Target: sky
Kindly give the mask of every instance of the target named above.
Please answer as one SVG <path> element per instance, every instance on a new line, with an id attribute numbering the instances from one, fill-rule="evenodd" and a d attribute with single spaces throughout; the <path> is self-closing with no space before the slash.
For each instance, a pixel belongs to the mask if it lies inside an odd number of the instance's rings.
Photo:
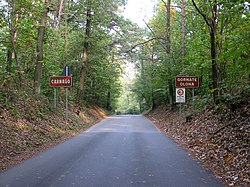
<path id="1" fill-rule="evenodd" d="M 128 19 L 129 19 L 133 22 L 138 24 L 141 27 L 146 27 L 146 26 L 143 20 L 144 20 L 147 22 L 153 15 L 154 7 L 157 1 L 158 0 L 128 0 L 128 2 L 123 13 L 123 16 Z M 130 62 L 128 62 L 125 71 L 124 78 L 127 79 L 127 78 L 132 79 L 135 77 L 135 64 Z"/>
<path id="2" fill-rule="evenodd" d="M 145 27 L 146 26 L 144 22 L 143 23 L 144 18 L 146 21 L 153 16 L 154 7 L 157 1 L 158 0 L 128 0 L 125 10 L 123 14 L 126 18 L 130 19 L 141 27 Z"/>

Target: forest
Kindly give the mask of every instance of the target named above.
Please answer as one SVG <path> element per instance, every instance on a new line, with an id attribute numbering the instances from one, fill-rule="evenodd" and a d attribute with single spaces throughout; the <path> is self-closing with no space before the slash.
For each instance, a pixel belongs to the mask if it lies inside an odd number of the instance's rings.
<path id="1" fill-rule="evenodd" d="M 47 120 L 54 112 L 54 89 L 49 86 L 49 80 L 51 76 L 62 76 L 65 65 L 69 67 L 72 73 L 73 81 L 73 86 L 68 89 L 69 110 L 80 116 L 83 110 L 89 107 L 99 107 L 106 110 L 111 114 L 137 114 L 152 110 L 160 106 L 168 110 L 178 109 L 179 105 L 175 100 L 175 76 L 195 76 L 199 78 L 199 88 L 186 90 L 186 103 L 182 106 L 188 121 L 190 116 L 207 108 L 212 109 L 221 114 L 226 118 L 228 113 L 234 112 L 240 107 L 245 107 L 241 114 L 249 119 L 244 125 L 249 131 L 250 62 L 249 42 L 250 34 L 249 3 L 244 0 L 159 0 L 154 9 L 154 16 L 149 20 L 144 20 L 145 26 L 140 27 L 122 15 L 127 2 L 126 0 L 1 0 L 0 6 L 0 122 L 4 124 L 7 118 L 17 120 L 38 121 L 43 119 Z M 64 115 L 65 97 L 65 88 L 56 88 L 58 100 L 58 114 Z M 24 145 L 13 145 L 17 151 Z M 26 142 L 24 146 L 31 147 L 35 145 Z M 134 71 L 133 76 L 128 76 L 129 72 Z M 1 124 L 1 130 L 8 128 Z M 3 133 L 0 140 L 5 141 Z M 194 108 L 190 107 L 194 101 Z"/>
<path id="2" fill-rule="evenodd" d="M 84 106 L 90 104 L 100 106 L 110 111 L 116 111 L 123 101 L 118 101 L 125 84 L 133 107 L 126 110 L 141 112 L 157 105 L 164 104 L 172 108 L 175 104 L 175 85 L 174 78 L 178 75 L 192 75 L 200 78 L 200 88 L 195 91 L 198 105 L 202 106 L 211 102 L 217 105 L 235 99 L 249 90 L 249 4 L 244 1 L 166 1 L 160 0 L 153 16 L 147 24 L 145 20 L 145 28 L 140 28 L 129 20 L 125 19 L 121 14 L 126 2 L 121 0 L 90 1 L 60 0 L 32 1 L 24 0 L 14 1 L 10 0 L 1 2 L 1 50 L 0 54 L 1 72 L 1 105 L 7 108 L 11 101 L 31 96 L 42 98 L 48 101 L 53 100 L 53 89 L 48 86 L 49 76 L 59 76 L 62 72 L 65 65 L 69 66 L 72 70 L 74 85 L 70 90 L 70 104 L 77 106 Z M 137 71 L 135 80 L 124 83 L 120 78 L 128 62 L 134 64 Z"/>

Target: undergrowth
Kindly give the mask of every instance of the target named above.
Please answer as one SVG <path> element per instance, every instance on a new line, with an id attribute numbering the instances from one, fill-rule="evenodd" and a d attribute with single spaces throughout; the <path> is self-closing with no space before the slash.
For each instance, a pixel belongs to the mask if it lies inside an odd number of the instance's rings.
<path id="1" fill-rule="evenodd" d="M 65 104 L 63 100 L 58 99 L 57 110 L 54 112 L 53 103 L 48 98 L 42 95 L 37 95 L 28 89 L 22 90 L 23 89 L 16 90 L 6 89 L 4 90 L 0 90 L 0 158 L 0 170 L 8 168 L 31 156 L 44 150 L 51 146 L 77 134 L 81 132 L 88 127 L 106 116 L 106 112 L 97 107 L 89 107 L 82 110 L 73 106 L 71 102 L 69 105 L 69 109 L 68 118 L 65 117 Z"/>

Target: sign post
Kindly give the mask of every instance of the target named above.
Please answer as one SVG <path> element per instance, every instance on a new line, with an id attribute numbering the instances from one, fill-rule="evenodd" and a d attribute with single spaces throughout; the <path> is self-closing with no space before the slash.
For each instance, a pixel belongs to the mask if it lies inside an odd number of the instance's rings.
<path id="1" fill-rule="evenodd" d="M 69 71 L 71 71 L 69 67 L 67 66 L 65 66 L 63 74 L 65 73 L 65 76 L 54 76 L 50 77 L 50 87 L 53 87 L 54 89 L 54 110 L 56 110 L 56 87 L 65 87 L 66 93 L 66 108 L 65 115 L 66 113 L 66 118 L 68 118 L 68 88 L 71 87 L 72 87 L 73 80 L 72 73 Z M 69 76 L 70 75 L 72 76 Z"/>
<path id="2" fill-rule="evenodd" d="M 195 76 L 176 76 L 175 80 L 176 88 L 176 102 L 179 103 L 180 103 L 180 118 L 181 116 L 181 103 L 185 103 L 185 88 L 192 88 L 192 113 L 194 110 L 194 88 L 198 88 L 200 83 L 199 82 L 199 78 Z"/>
<path id="3" fill-rule="evenodd" d="M 68 87 L 66 87 L 66 117 L 68 120 Z M 68 73 L 69 69 L 68 66 L 65 66 L 66 72 L 66 76 L 68 76 L 68 75 L 69 71 Z"/>
<path id="4" fill-rule="evenodd" d="M 54 87 L 54 113 L 56 110 L 56 104 L 57 106 L 56 102 L 57 104 L 56 97 L 56 87 Z"/>
<path id="5" fill-rule="evenodd" d="M 195 76 L 176 76 L 176 88 L 198 88 L 199 86 L 199 78 Z"/>
<path id="6" fill-rule="evenodd" d="M 194 111 L 194 88 L 192 88 L 192 114 Z"/>
<path id="7" fill-rule="evenodd" d="M 194 111 L 194 88 L 198 88 L 200 83 L 199 82 L 199 78 L 195 76 L 176 76 L 175 80 L 176 84 L 176 88 L 180 89 L 181 88 L 192 88 L 192 111 Z"/>
<path id="8" fill-rule="evenodd" d="M 185 103 L 185 88 L 176 88 L 176 102 L 179 103 L 180 103 L 179 119 L 180 122 L 181 120 L 181 115 L 182 111 L 181 104 L 184 103 Z"/>
<path id="9" fill-rule="evenodd" d="M 50 79 L 50 87 L 72 87 L 72 76 L 51 76 Z"/>
<path id="10" fill-rule="evenodd" d="M 185 103 L 185 88 L 176 88 L 176 102 L 179 103 Z"/>

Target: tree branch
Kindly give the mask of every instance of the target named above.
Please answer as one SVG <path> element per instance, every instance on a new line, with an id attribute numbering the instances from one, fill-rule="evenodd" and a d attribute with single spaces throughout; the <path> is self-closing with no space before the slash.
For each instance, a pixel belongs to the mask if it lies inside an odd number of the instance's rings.
<path id="1" fill-rule="evenodd" d="M 195 8 L 204 19 L 207 25 L 211 28 L 212 27 L 208 20 L 207 16 L 203 13 L 201 11 L 197 6 L 195 2 L 193 1 L 195 0 L 192 0 L 193 5 Z"/>
<path id="2" fill-rule="evenodd" d="M 63 9 L 66 2 L 64 1 L 66 0 L 61 0 L 60 3 L 60 5 L 58 15 L 57 23 L 56 27 L 59 28 L 60 27 L 61 19 L 63 13 Z"/>
<path id="3" fill-rule="evenodd" d="M 164 5 L 166 8 L 167 10 L 167 5 L 165 1 L 163 0 L 161 0 Z"/>
<path id="4" fill-rule="evenodd" d="M 134 45 L 132 48 L 125 52 L 128 53 L 130 52 L 138 46 L 143 45 L 151 41 L 156 39 L 157 38 L 152 38 L 148 40 Z"/>
<path id="5" fill-rule="evenodd" d="M 164 49 L 166 50 L 166 48 L 164 44 L 160 41 L 159 42 L 159 38 L 157 38 L 155 34 L 148 24 L 146 24 L 148 23 L 144 21 L 146 20 L 143 20 L 147 27 L 153 35 L 155 38 Z M 164 40 L 165 40 L 165 39 L 164 38 Z"/>

